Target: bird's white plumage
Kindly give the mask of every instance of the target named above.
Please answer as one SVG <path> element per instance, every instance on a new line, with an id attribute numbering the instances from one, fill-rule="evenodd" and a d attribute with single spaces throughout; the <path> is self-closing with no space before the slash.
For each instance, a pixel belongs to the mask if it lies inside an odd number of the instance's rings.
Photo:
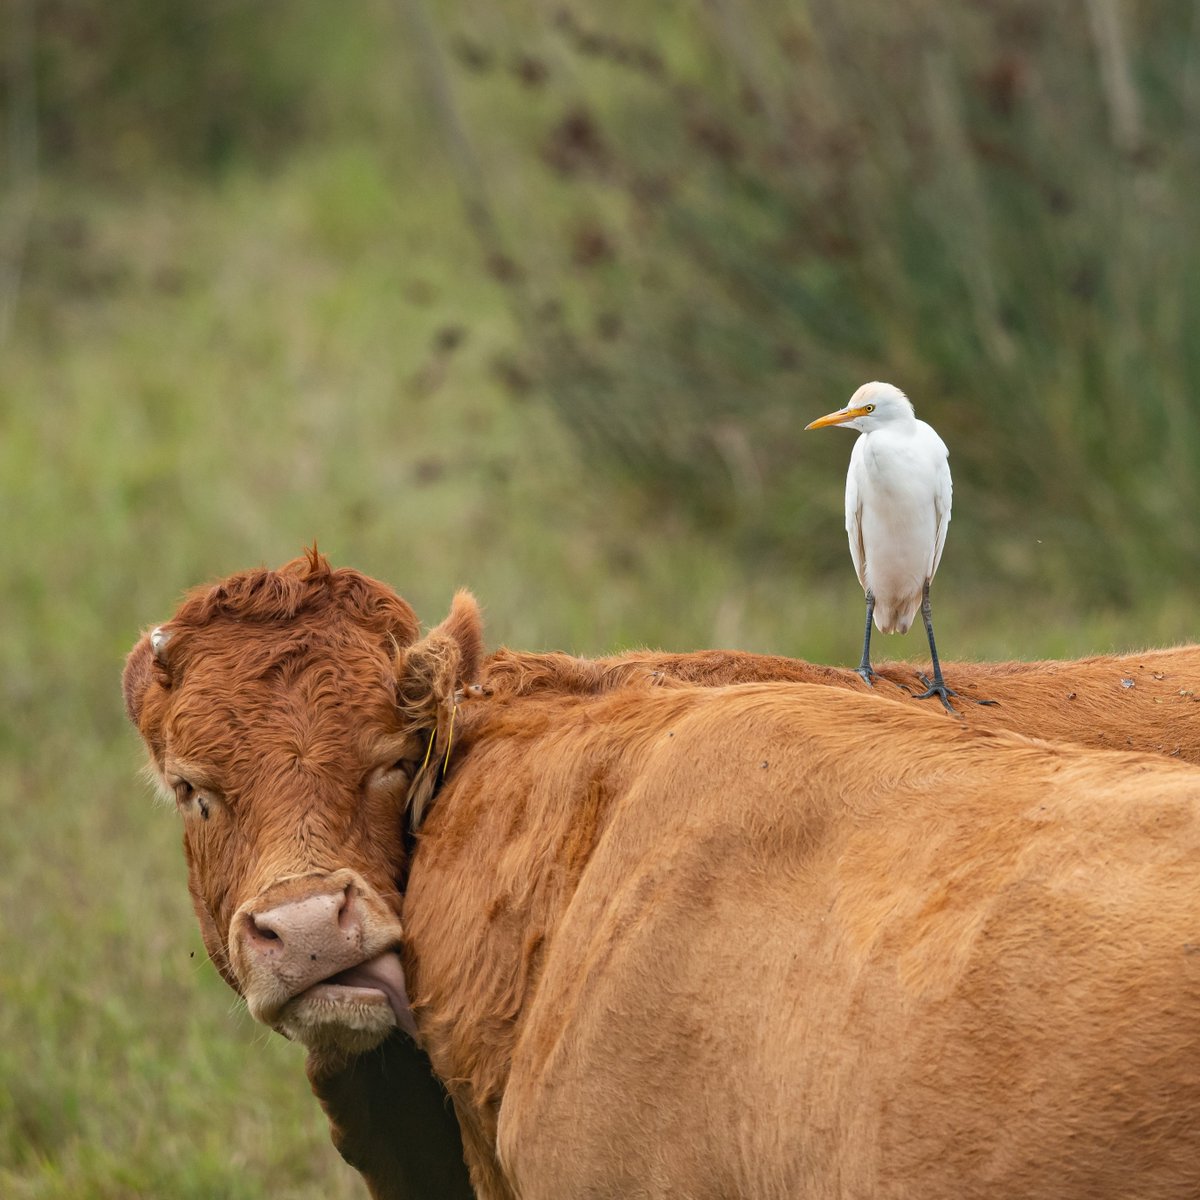
<path id="1" fill-rule="evenodd" d="M 924 585 L 933 578 L 941 558 L 951 513 L 952 487 L 947 448 L 932 427 L 916 418 L 911 404 L 900 390 L 887 383 L 871 382 L 858 389 L 846 407 L 813 424 L 841 424 L 860 431 L 851 455 L 846 487 L 846 528 L 851 556 L 861 585 L 875 596 L 874 622 L 882 633 L 904 633 L 910 628 L 922 601 Z"/>

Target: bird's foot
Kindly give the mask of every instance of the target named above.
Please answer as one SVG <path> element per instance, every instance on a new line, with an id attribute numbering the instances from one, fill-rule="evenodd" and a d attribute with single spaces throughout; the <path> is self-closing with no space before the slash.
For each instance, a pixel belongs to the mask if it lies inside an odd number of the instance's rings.
<path id="1" fill-rule="evenodd" d="M 958 693 L 949 688 L 939 676 L 932 683 L 923 673 L 917 672 L 917 677 L 927 690 L 922 693 L 913 696 L 917 700 L 929 698 L 936 695 L 940 700 L 947 712 L 956 716 L 960 715 L 949 702 L 949 697 L 957 697 Z"/>
<path id="2" fill-rule="evenodd" d="M 869 664 L 862 664 L 854 669 L 855 673 L 870 687 L 874 686 L 874 681 L 876 674 Z"/>
<path id="3" fill-rule="evenodd" d="M 943 704 L 946 704 L 946 696 L 953 696 L 960 699 L 964 699 L 981 706 L 1000 706 L 1000 702 L 989 699 L 977 699 L 963 696 L 945 686 L 944 681 L 939 685 L 930 681 L 924 673 L 916 672 L 917 677 L 928 690 L 916 698 L 921 699 L 936 694 L 942 699 Z"/>

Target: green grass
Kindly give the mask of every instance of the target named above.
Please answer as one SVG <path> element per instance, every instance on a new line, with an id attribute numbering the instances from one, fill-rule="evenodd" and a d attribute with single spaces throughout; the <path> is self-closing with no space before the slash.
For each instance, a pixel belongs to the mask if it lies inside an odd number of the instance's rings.
<path id="1" fill-rule="evenodd" d="M 16 326 L 0 353 L 0 616 L 0 1195 L 17 1200 L 222 1197 L 335 1198 L 363 1194 L 334 1152 L 303 1077 L 301 1051 L 254 1027 L 206 961 L 186 894 L 174 814 L 153 804 L 119 700 L 121 660 L 143 627 L 170 614 L 183 588 L 253 564 L 278 564 L 315 539 L 332 558 L 392 582 L 432 624 L 463 584 L 481 597 L 491 643 L 601 653 L 631 646 L 737 646 L 850 664 L 858 659 L 862 602 L 841 534 L 841 484 L 850 438 L 795 439 L 793 426 L 842 402 L 832 390 L 859 349 L 822 352 L 821 313 L 854 297 L 835 263 L 817 259 L 749 281 L 758 298 L 743 312 L 711 281 L 788 222 L 748 181 L 735 221 L 709 185 L 723 168 L 691 162 L 657 244 L 621 189 L 507 169 L 505 138 L 479 138 L 505 236 L 523 250 L 533 301 L 558 300 L 564 325 L 596 351 L 595 317 L 618 304 L 632 337 L 598 352 L 611 387 L 549 371 L 514 321 L 511 292 L 483 269 L 435 133 L 406 91 L 386 146 L 367 130 L 294 147 L 267 172 L 230 162 L 212 179 L 165 172 L 117 181 L 53 169 L 43 177 Z M 1161 479 L 1141 474 L 1126 505 L 1119 472 L 1080 509 L 1045 502 L 1084 486 L 1086 458 L 1067 453 L 1046 491 L 984 469 L 995 424 L 973 428 L 966 397 L 952 410 L 958 513 L 933 595 L 943 658 L 1067 656 L 1169 643 L 1195 636 L 1195 606 L 1177 559 L 1154 565 L 1194 437 L 1195 403 L 1176 412 L 1178 435 Z M 601 59 L 575 74 L 570 51 L 544 31 L 534 41 L 491 14 L 474 33 L 496 49 L 491 75 L 459 82 L 467 121 L 538 146 L 570 97 L 517 84 L 506 64 L 535 50 L 608 120 L 642 121 L 648 152 L 680 156 L 675 115 L 648 118 L 656 88 Z M 572 426 L 572 396 L 593 435 L 628 427 L 652 448 L 670 416 L 720 413 L 723 392 L 764 380 L 763 478 L 745 470 L 735 430 L 721 453 L 744 510 L 706 523 L 672 494 L 675 467 L 621 472 Z M 1105 410 L 1081 426 L 1070 400 L 1088 392 L 1087 354 L 1055 360 L 1049 340 L 1030 342 L 1044 423 L 1014 403 L 1014 433 L 1031 438 L 1027 470 L 1053 471 L 1054 450 L 1119 427 L 1113 381 L 1138 375 L 1129 340 L 1073 337 L 1089 314 L 1070 308 L 1054 337 L 1102 347 Z M 922 380 L 961 378 L 963 350 L 929 332 L 937 274 L 881 335 L 887 362 Z M 738 95 L 704 39 L 661 32 L 672 72 Z M 601 222 L 617 238 L 621 259 L 582 273 L 564 270 L 562 246 L 581 222 Z M 771 374 L 774 339 L 806 316 L 801 367 Z M 1158 446 L 1151 410 L 1135 411 L 1129 436 L 1139 464 Z M 923 658 L 922 637 L 877 640 L 878 655 Z M 694 323 L 656 324 L 668 301 L 694 295 Z M 718 222 L 727 262 L 690 261 L 686 248 L 710 243 Z M 1164 378 L 1178 392 L 1173 324 L 1165 322 Z M 1154 511 L 1143 546 L 1129 538 L 1129 515 Z M 764 294 L 783 305 L 747 332 Z M 872 294 L 873 323 L 897 295 Z M 1072 235 L 1093 247 L 1103 221 Z M 1004 463 L 1022 462 L 1017 443 L 1002 447 Z M 618 28 L 642 29 L 623 6 Z M 1097 587 L 1110 570 L 1126 583 Z M 864 197 L 879 180 L 855 180 Z"/>

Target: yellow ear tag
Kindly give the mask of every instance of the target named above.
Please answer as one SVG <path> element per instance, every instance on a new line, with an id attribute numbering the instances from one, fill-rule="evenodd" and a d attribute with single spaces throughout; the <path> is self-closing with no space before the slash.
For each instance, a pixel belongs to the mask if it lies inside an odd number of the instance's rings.
<path id="1" fill-rule="evenodd" d="M 453 708 L 448 733 L 448 740 L 446 753 L 442 768 L 442 775 L 444 776 L 447 770 L 452 746 L 454 723 L 457 711 L 457 703 Z"/>
<path id="2" fill-rule="evenodd" d="M 426 754 L 418 774 L 419 775 L 424 771 L 430 761 L 436 733 L 436 729 L 431 732 L 427 748 Z"/>

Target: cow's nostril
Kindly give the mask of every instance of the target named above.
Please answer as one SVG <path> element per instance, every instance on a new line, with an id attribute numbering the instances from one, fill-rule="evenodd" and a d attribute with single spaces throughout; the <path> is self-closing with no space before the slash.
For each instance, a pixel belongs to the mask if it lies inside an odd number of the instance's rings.
<path id="1" fill-rule="evenodd" d="M 350 884 L 345 886 L 338 906 L 336 919 L 340 928 L 345 929 L 349 920 L 353 915 L 353 909 Z"/>
<path id="2" fill-rule="evenodd" d="M 272 925 L 268 914 L 250 914 L 250 931 L 253 938 L 263 942 L 281 941 L 281 935 Z"/>

